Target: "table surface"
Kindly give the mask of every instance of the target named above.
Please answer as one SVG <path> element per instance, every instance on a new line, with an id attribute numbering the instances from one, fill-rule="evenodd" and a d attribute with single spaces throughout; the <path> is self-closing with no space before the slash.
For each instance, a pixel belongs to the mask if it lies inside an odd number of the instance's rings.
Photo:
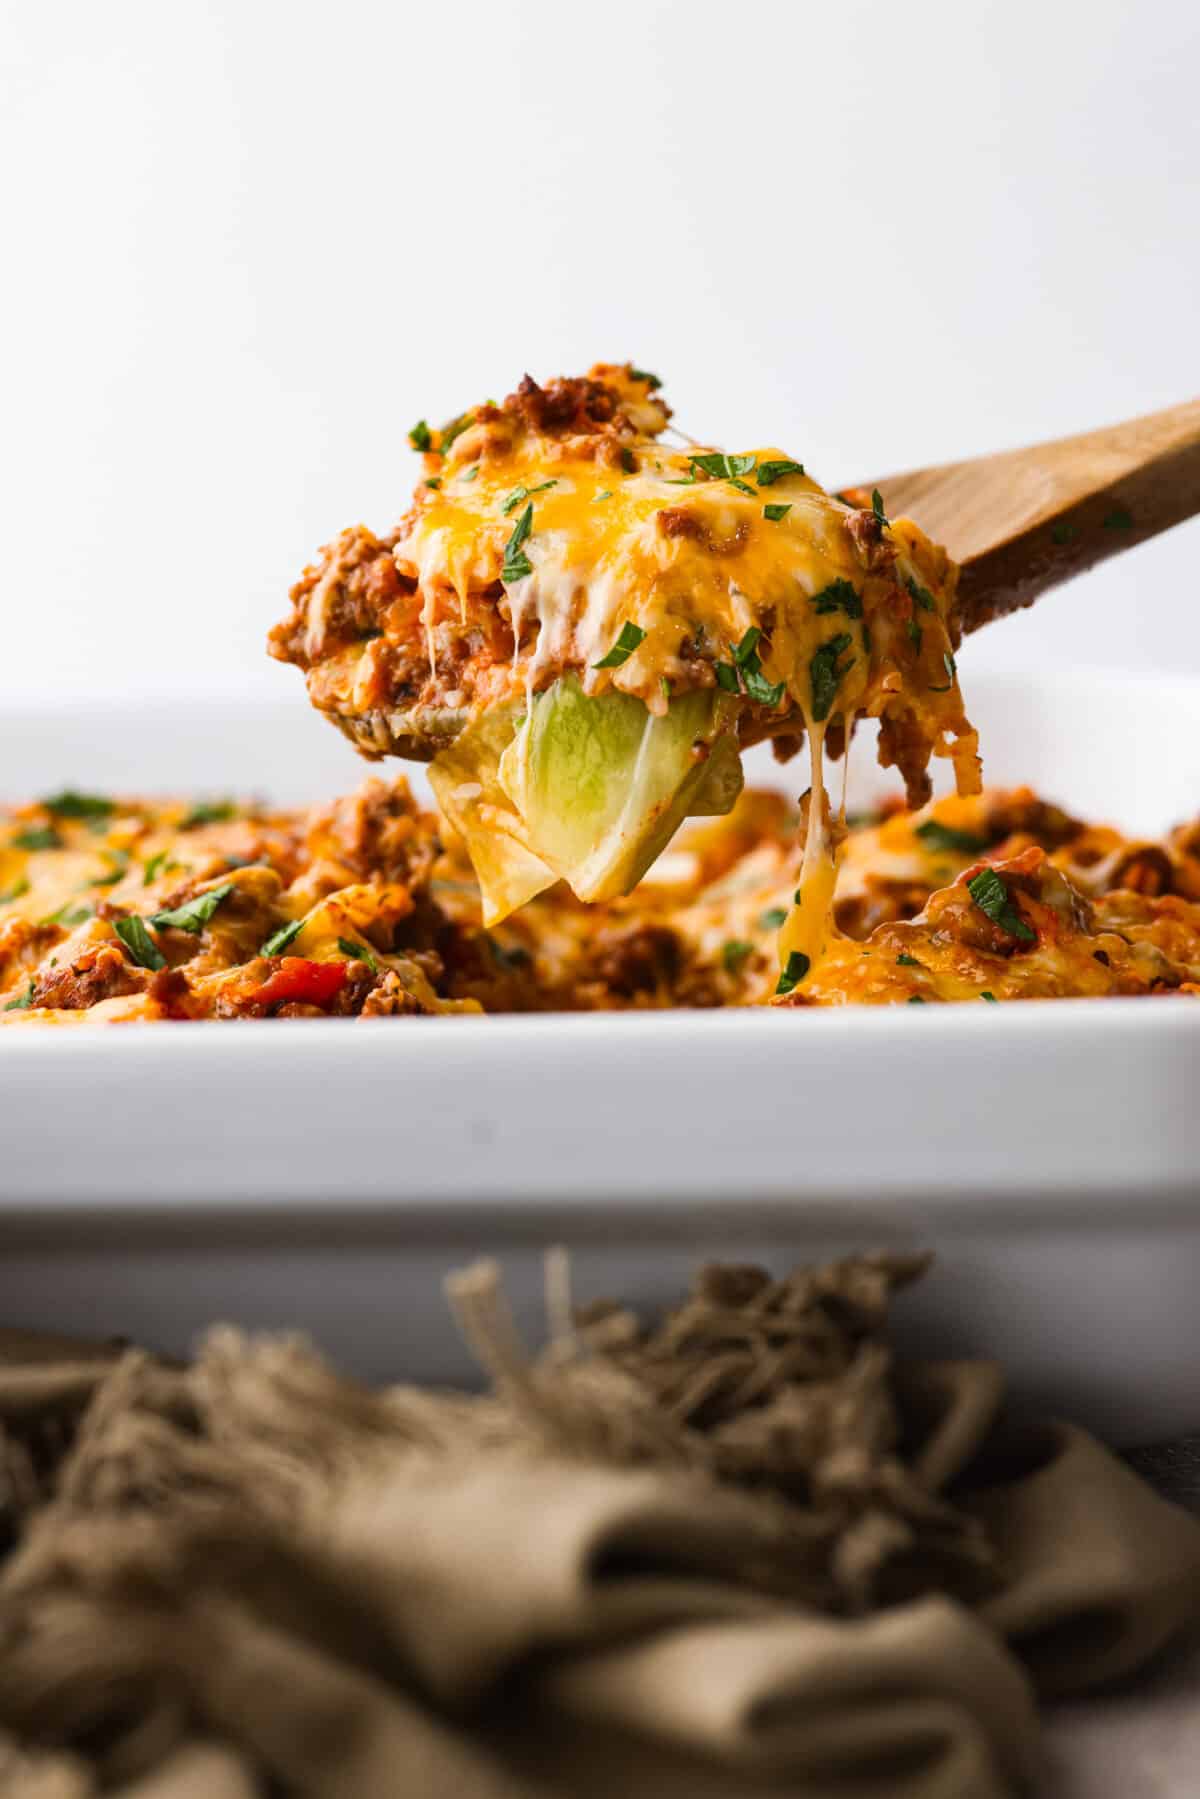
<path id="1" fill-rule="evenodd" d="M 1053 1707 L 1047 1718 L 1048 1766 L 1041 1799 L 1196 1799 L 1200 1792 L 1200 1620 L 1195 1636 L 1118 1693 Z M 1129 1458 L 1136 1469 L 1167 1497 L 1200 1514 L 1200 1435 L 1176 1444 L 1137 1453 Z"/>

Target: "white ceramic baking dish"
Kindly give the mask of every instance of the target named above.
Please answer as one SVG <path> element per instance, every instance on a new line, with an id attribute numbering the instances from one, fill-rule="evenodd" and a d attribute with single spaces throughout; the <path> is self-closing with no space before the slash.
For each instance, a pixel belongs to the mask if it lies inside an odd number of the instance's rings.
<path id="1" fill-rule="evenodd" d="M 362 1374 L 461 1378 L 468 1369 L 439 1295 L 444 1271 L 484 1252 L 499 1256 L 532 1339 L 539 1333 L 540 1253 L 548 1243 L 570 1246 L 580 1296 L 612 1291 L 649 1304 L 672 1295 L 698 1261 L 715 1256 L 782 1262 L 870 1245 L 932 1246 L 941 1267 L 900 1305 L 904 1329 L 915 1343 L 1002 1356 L 1020 1388 L 1131 1443 L 1200 1426 L 1200 1004 L 1106 1001 L 821 1013 L 554 1017 L 0 1032 L 0 1321 L 133 1336 L 179 1351 L 212 1318 L 305 1329 Z M 361 779 L 364 765 L 290 693 L 276 705 L 213 701 L 6 714 L 0 721 L 0 796 L 19 797 L 68 783 L 131 790 L 260 791 L 290 803 L 326 796 Z M 1152 832 L 1200 809 L 1200 683 L 1074 676 L 967 680 L 991 783 L 1027 780 L 1069 806 Z M 855 756 L 862 791 L 884 784 L 864 745 Z M 751 773 L 787 783 L 797 776 L 764 760 Z"/>

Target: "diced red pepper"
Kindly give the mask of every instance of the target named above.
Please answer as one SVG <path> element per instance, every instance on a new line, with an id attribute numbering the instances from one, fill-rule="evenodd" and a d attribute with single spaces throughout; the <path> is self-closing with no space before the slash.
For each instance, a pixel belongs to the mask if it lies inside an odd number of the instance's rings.
<path id="1" fill-rule="evenodd" d="M 347 975 L 347 965 L 344 961 L 319 962 L 297 957 L 283 957 L 278 968 L 264 983 L 251 991 L 253 1000 L 264 1006 L 293 1002 L 324 1006 L 328 1005 L 344 985 Z"/>

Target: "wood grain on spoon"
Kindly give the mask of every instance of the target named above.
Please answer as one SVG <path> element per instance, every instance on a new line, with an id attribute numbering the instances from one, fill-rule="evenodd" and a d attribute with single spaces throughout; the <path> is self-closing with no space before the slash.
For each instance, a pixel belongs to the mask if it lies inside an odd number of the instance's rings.
<path id="1" fill-rule="evenodd" d="M 878 487 L 888 517 L 910 516 L 931 537 L 943 544 L 961 567 L 959 594 L 964 632 L 1032 603 L 1045 591 L 1200 512 L 1200 399 L 1124 423 L 1021 449 L 896 475 L 842 491 L 857 504 L 870 505 L 872 488 Z"/>

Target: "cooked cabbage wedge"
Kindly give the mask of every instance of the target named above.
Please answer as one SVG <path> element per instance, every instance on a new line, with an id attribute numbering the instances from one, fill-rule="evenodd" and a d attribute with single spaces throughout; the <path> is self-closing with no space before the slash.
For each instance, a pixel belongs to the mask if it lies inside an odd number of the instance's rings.
<path id="1" fill-rule="evenodd" d="M 480 883 L 486 925 L 494 924 L 561 877 L 582 901 L 610 901 L 633 888 L 687 816 L 726 814 L 742 789 L 742 775 L 735 732 L 736 704 L 719 691 L 701 689 L 671 700 L 663 714 L 651 713 L 639 698 L 610 690 L 589 698 L 574 675 L 564 677 L 528 702 L 485 713 L 430 765 L 430 779 L 443 814 L 464 839 Z"/>

